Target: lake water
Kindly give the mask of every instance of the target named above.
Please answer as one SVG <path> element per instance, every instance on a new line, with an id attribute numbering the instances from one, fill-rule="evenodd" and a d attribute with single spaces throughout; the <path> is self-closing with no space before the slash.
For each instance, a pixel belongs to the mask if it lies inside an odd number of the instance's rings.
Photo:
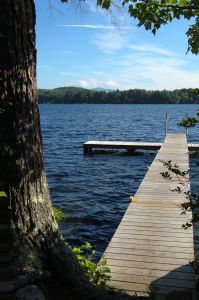
<path id="1" fill-rule="evenodd" d="M 79 246 L 85 241 L 90 242 L 97 251 L 95 258 L 99 258 L 105 249 L 120 221 L 122 216 L 128 205 L 130 196 L 135 193 L 147 169 L 156 154 L 147 152 L 135 156 L 127 155 L 125 151 L 108 154 L 95 154 L 84 156 L 82 143 L 91 140 L 111 140 L 163 142 L 165 131 L 164 127 L 165 113 L 169 114 L 168 127 L 168 132 L 183 132 L 184 130 L 176 125 L 187 112 L 189 116 L 194 116 L 198 105 L 40 105 L 40 111 L 45 161 L 45 167 L 53 205 L 62 209 L 66 218 L 60 225 L 63 236 L 69 244 Z M 190 130 L 189 141 L 199 143 L 199 130 L 197 127 Z"/>

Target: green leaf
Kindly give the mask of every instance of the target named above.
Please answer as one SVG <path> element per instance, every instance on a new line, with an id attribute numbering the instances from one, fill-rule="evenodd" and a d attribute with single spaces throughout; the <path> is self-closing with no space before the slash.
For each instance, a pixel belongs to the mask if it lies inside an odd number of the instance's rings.
<path id="1" fill-rule="evenodd" d="M 97 286 L 97 287 L 101 287 L 106 288 L 109 280 L 110 280 L 110 276 L 107 274 L 111 272 L 110 271 L 107 265 L 107 262 L 104 256 L 101 259 L 99 263 L 96 263 L 93 259 L 93 255 L 95 252 L 94 250 L 90 250 L 93 248 L 91 244 L 87 242 L 85 242 L 81 247 L 77 248 L 76 247 L 72 248 L 71 249 L 73 253 L 76 257 L 80 264 L 85 274 L 91 283 Z M 85 250 L 91 251 L 90 255 L 86 255 L 84 251 Z"/>
<path id="2" fill-rule="evenodd" d="M 153 28 L 152 32 L 155 36 L 156 32 L 156 28 Z"/>
<path id="3" fill-rule="evenodd" d="M 181 122 L 176 125 L 186 128 L 188 128 L 195 127 L 198 122 L 199 121 L 195 118 L 193 117 L 190 117 L 186 118 L 182 118 Z"/>
<path id="4" fill-rule="evenodd" d="M 82 248 L 87 249 L 92 249 L 92 247 L 90 243 L 86 242 L 82 245 Z"/>
<path id="5" fill-rule="evenodd" d="M 63 211 L 59 208 L 53 207 L 53 211 L 55 218 L 57 222 L 60 222 L 64 220 L 64 215 Z"/>
<path id="6" fill-rule="evenodd" d="M 4 191 L 0 191 L 0 197 L 7 197 L 6 193 Z"/>

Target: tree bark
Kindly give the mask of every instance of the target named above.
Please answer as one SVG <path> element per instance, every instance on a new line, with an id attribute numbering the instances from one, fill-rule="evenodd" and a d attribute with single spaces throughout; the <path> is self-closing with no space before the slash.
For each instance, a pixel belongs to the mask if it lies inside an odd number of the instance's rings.
<path id="1" fill-rule="evenodd" d="M 8 196 L 10 201 L 12 224 L 14 225 L 16 234 L 23 234 L 27 236 L 30 234 L 38 234 L 39 230 L 46 231 L 56 225 L 52 212 L 45 175 L 43 169 L 43 158 L 41 144 L 41 136 L 39 120 L 39 115 L 37 103 L 36 76 L 36 64 L 35 33 L 34 29 L 35 23 L 35 11 L 33 1 L 20 1 L 2 0 L 0 10 L 0 41 L 1 45 L 0 50 L 0 65 L 1 127 L 1 163 L 3 170 L 1 168 L 1 188 L 5 190 Z M 45 222 L 43 217 L 45 214 Z"/>
<path id="2" fill-rule="evenodd" d="M 14 267 L 16 272 L 15 285 L 16 299 L 88 299 L 108 299 L 112 297 L 104 291 L 93 287 L 87 280 L 70 250 L 65 244 L 59 230 L 53 214 L 44 170 L 41 135 L 37 97 L 36 82 L 35 15 L 34 0 L 1 0 L 0 11 L 0 191 L 5 191 L 7 195 L 7 210 L 9 210 L 9 222 L 11 231 L 8 233 L 11 237 L 14 256 Z"/>
<path id="3" fill-rule="evenodd" d="M 0 190 L 6 191 L 10 214 L 10 222 L 12 230 L 12 239 L 15 255 L 15 264 L 17 272 L 16 288 L 20 288 L 24 285 L 35 282 L 42 285 L 46 281 L 51 281 L 54 275 L 63 272 L 62 268 L 67 264 L 67 268 L 65 271 L 64 280 L 68 280 L 69 287 L 74 288 L 74 278 L 78 276 L 79 285 L 88 284 L 78 264 L 68 248 L 66 248 L 57 226 L 52 210 L 46 179 L 44 172 L 42 148 L 36 85 L 36 60 L 35 37 L 35 7 L 33 0 L 2 0 L 0 9 L 0 126 L 0 179 Z M 55 255 L 61 259 L 56 262 Z"/>

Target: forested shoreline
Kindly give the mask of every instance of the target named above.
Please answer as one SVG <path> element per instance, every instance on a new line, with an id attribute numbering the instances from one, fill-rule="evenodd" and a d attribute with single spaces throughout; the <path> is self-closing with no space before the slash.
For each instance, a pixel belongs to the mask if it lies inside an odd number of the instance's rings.
<path id="1" fill-rule="evenodd" d="M 166 90 L 159 91 L 159 90 L 132 89 L 123 91 L 119 90 L 111 91 L 98 91 L 75 87 L 59 87 L 61 88 L 49 89 L 38 89 L 39 103 L 42 104 L 107 104 L 199 104 L 199 89 L 195 89 L 191 88 L 187 89 L 177 89 L 172 91 Z"/>

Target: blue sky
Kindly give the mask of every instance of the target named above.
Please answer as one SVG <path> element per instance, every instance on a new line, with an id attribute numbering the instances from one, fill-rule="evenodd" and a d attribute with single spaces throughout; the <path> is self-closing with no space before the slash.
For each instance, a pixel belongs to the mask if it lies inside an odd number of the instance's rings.
<path id="1" fill-rule="evenodd" d="M 132 88 L 157 89 L 161 90 L 166 89 L 172 90 L 178 88 L 194 88 L 199 87 L 199 57 L 191 54 L 186 55 L 187 45 L 187 41 L 185 33 L 191 23 L 184 20 L 177 21 L 164 27 L 159 30 L 155 37 L 150 33 L 136 26 L 136 20 L 130 18 L 124 10 L 117 8 L 108 13 L 96 7 L 95 0 L 86 0 L 86 3 L 78 4 L 78 0 L 71 1 L 71 4 L 63 4 L 58 0 L 35 0 L 37 15 L 37 24 L 36 28 L 37 40 L 37 79 L 39 88 L 53 88 L 63 86 L 78 86 L 86 88 L 90 88 L 101 87 L 111 89 L 119 89 L 124 90 Z"/>

